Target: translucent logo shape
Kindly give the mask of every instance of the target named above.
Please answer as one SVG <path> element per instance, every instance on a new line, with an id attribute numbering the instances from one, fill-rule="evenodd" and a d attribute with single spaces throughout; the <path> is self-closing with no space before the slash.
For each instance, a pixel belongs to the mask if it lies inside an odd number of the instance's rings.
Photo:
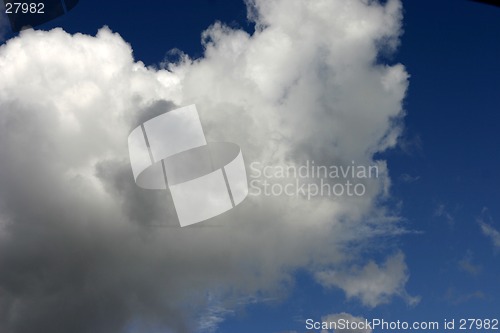
<path id="1" fill-rule="evenodd" d="M 146 189 L 169 189 L 171 193 L 181 227 L 204 221 L 221 214 L 231 209 L 243 201 L 248 194 L 248 187 L 246 171 L 240 147 L 234 143 L 224 142 L 207 143 L 195 104 L 162 114 L 147 121 L 133 130 L 128 137 L 128 143 L 130 159 L 135 182 L 140 187 Z"/>

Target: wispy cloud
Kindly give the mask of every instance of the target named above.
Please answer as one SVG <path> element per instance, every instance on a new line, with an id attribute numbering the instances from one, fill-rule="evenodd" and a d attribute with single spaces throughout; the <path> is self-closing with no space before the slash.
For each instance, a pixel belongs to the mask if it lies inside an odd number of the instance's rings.
<path id="1" fill-rule="evenodd" d="M 220 305 L 214 305 L 208 307 L 206 311 L 203 313 L 198 322 L 198 332 L 203 333 L 212 333 L 216 331 L 220 323 L 221 323 L 226 319 L 229 314 L 234 314 L 234 310 L 228 309 Z"/>
<path id="2" fill-rule="evenodd" d="M 439 204 L 435 210 L 434 215 L 434 216 L 442 218 L 444 218 L 449 225 L 452 226 L 454 225 L 455 221 L 455 219 L 451 212 L 448 209 L 445 204 Z"/>
<path id="3" fill-rule="evenodd" d="M 483 234 L 491 240 L 493 244 L 496 249 L 500 249 L 500 231 L 499 231 L 494 227 L 493 226 L 493 221 L 488 211 L 488 208 L 484 207 L 482 211 L 480 217 L 478 217 L 477 222 L 479 225 Z"/>
<path id="4" fill-rule="evenodd" d="M 466 272 L 474 276 L 475 276 L 479 275 L 482 271 L 482 266 L 474 263 L 473 256 L 471 251 L 468 251 L 467 253 L 458 263 L 461 270 Z"/>
<path id="5" fill-rule="evenodd" d="M 358 298 L 365 306 L 372 307 L 389 302 L 392 297 L 397 296 L 402 297 L 409 305 L 414 305 L 421 301 L 419 297 L 410 296 L 405 289 L 405 285 L 409 278 L 408 270 L 404 260 L 404 256 L 401 252 L 387 258 L 385 262 L 380 265 L 372 261 L 362 267 L 355 267 L 348 270 L 335 270 L 318 272 L 316 276 L 318 281 L 323 285 L 327 287 L 337 287 L 343 289 L 348 298 Z"/>
<path id="6" fill-rule="evenodd" d="M 419 181 L 421 177 L 419 176 L 413 176 L 409 174 L 405 173 L 402 173 L 399 178 L 402 182 L 407 183 L 413 183 Z"/>
<path id="7" fill-rule="evenodd" d="M 492 226 L 483 222 L 480 222 L 481 229 L 484 235 L 491 239 L 491 240 L 496 248 L 500 248 L 500 232 Z"/>
<path id="8" fill-rule="evenodd" d="M 453 287 L 449 287 L 446 291 L 444 298 L 449 302 L 452 304 L 457 305 L 469 302 L 476 300 L 486 300 L 487 298 L 486 294 L 482 291 L 478 290 L 472 292 L 468 292 L 458 291 L 454 288 Z"/>

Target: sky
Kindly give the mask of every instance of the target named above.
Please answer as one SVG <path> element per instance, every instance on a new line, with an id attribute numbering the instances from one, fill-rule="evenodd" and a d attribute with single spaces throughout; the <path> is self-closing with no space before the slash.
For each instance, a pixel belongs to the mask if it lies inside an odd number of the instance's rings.
<path id="1" fill-rule="evenodd" d="M 101 333 L 271 332 L 276 333 L 329 332 L 333 331 L 307 328 L 306 320 L 322 321 L 378 319 L 389 321 L 439 321 L 467 318 L 499 320 L 500 268 L 499 154 L 500 90 L 500 8 L 470 1 L 254 0 L 250 1 L 208 0 L 131 2 L 81 0 L 73 10 L 49 22 L 17 34 L 10 31 L 5 16 L 0 17 L 0 272 L 0 333 L 54 332 Z M 366 191 L 361 196 L 320 196 L 250 195 L 234 209 L 195 226 L 180 228 L 169 191 L 143 190 L 134 183 L 127 148 L 127 137 L 134 128 L 155 115 L 195 103 L 208 141 L 229 141 L 241 146 L 249 180 L 258 179 L 255 168 L 283 166 L 299 167 L 311 161 L 324 166 L 378 166 L 379 178 L 347 179 L 361 183 Z M 372 330 L 337 330 L 355 333 L 387 332 L 377 327 Z M 290 179 L 272 178 L 278 187 Z M 317 186 L 318 178 L 301 179 Z"/>

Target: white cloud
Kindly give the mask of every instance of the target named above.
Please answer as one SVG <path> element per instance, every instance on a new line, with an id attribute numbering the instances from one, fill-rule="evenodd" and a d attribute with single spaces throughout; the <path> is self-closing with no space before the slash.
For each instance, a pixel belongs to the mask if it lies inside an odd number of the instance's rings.
<path id="1" fill-rule="evenodd" d="M 419 181 L 421 177 L 419 176 L 413 176 L 409 174 L 405 173 L 402 173 L 399 178 L 402 182 L 407 183 L 413 183 Z"/>
<path id="2" fill-rule="evenodd" d="M 26 30 L 0 48 L 0 208 L 5 230 L 0 242 L 0 310 L 1 332 L 120 332 L 132 321 L 146 320 L 182 333 L 189 330 L 189 310 L 207 307 L 206 291 L 217 292 L 225 306 L 242 295 L 278 293 L 289 288 L 294 269 L 329 266 L 357 257 L 346 244 L 364 246 L 367 239 L 397 231 L 396 221 L 380 203 L 391 182 L 384 161 L 373 161 L 373 155 L 394 145 L 401 130 L 397 120 L 403 115 L 401 103 L 406 91 L 408 75 L 402 65 L 377 64 L 378 55 L 396 46 L 400 33 L 401 2 L 332 1 L 258 0 L 249 5 L 259 28 L 252 35 L 216 23 L 203 34 L 206 51 L 202 58 L 168 65 L 169 70 L 148 68 L 133 59 L 131 47 L 119 36 L 104 27 L 95 37 L 81 34 L 70 35 L 58 28 L 49 32 Z M 367 192 L 363 198 L 326 198 L 250 197 L 236 209 L 195 228 L 180 229 L 170 199 L 164 192 L 145 191 L 135 187 L 128 160 L 127 137 L 131 129 L 147 118 L 176 106 L 197 103 L 208 141 L 230 141 L 241 145 L 246 162 L 301 164 L 306 158 L 322 164 L 379 163 L 381 178 L 366 181 Z M 403 295 L 406 271 L 402 255 L 397 255 L 381 267 L 371 263 L 366 270 L 375 272 L 372 284 L 383 288 L 380 292 L 365 290 L 355 294 L 372 307 L 395 294 Z M 342 273 L 368 285 L 371 278 L 360 278 L 364 270 Z M 400 274 L 387 285 L 380 280 L 388 272 Z M 104 314 L 89 309 L 103 309 Z"/>
<path id="3" fill-rule="evenodd" d="M 458 262 L 459 266 L 460 269 L 474 276 L 475 276 L 479 275 L 482 271 L 482 266 L 479 264 L 475 264 L 473 258 L 474 260 L 473 255 L 471 251 L 467 251 L 466 255 Z"/>
<path id="4" fill-rule="evenodd" d="M 500 232 L 490 225 L 483 222 L 480 223 L 481 229 L 484 235 L 490 238 L 496 248 L 500 248 Z"/>
<path id="5" fill-rule="evenodd" d="M 234 314 L 234 310 L 229 310 L 224 307 L 218 306 L 210 306 L 202 315 L 199 320 L 198 328 L 199 332 L 209 332 L 207 333 L 215 332 L 219 324 L 223 322 L 228 315 Z"/>
<path id="6" fill-rule="evenodd" d="M 327 287 L 337 287 L 343 289 L 348 298 L 358 298 L 366 306 L 372 307 L 389 302 L 393 296 L 397 296 L 402 297 L 409 305 L 415 305 L 420 301 L 419 297 L 413 297 L 408 294 L 405 289 L 405 285 L 409 278 L 408 269 L 404 261 L 404 255 L 400 252 L 392 256 L 388 257 L 384 263 L 380 265 L 372 261 L 368 263 L 363 267 L 355 267 L 348 270 L 336 270 L 324 271 L 317 273 L 316 277 L 321 284 Z"/>
<path id="7" fill-rule="evenodd" d="M 500 248 L 500 233 L 497 229 L 492 226 L 493 222 L 491 217 L 488 211 L 488 208 L 484 207 L 482 210 L 480 217 L 478 217 L 477 221 L 481 228 L 482 234 L 489 238 L 490 238 L 495 248 Z"/>
<path id="8" fill-rule="evenodd" d="M 339 321 L 341 325 L 345 325 L 346 322 L 353 323 L 365 323 L 366 318 L 354 316 L 348 313 L 342 312 L 343 313 L 333 314 L 329 315 L 322 318 L 322 322 L 328 323 L 330 325 L 330 323 L 336 323 L 331 325 L 333 327 L 339 327 Z M 338 333 L 370 333 L 374 330 L 368 327 L 364 328 L 364 324 L 362 325 L 355 325 L 362 328 L 353 328 L 353 327 L 342 329 L 339 328 L 330 330 L 322 330 L 321 333 L 335 332 Z"/>
<path id="9" fill-rule="evenodd" d="M 487 300 L 488 298 L 484 292 L 480 290 L 478 290 L 471 292 L 465 292 L 462 289 L 458 290 L 453 287 L 449 287 L 446 291 L 444 298 L 453 305 L 457 305 L 473 301 L 482 300 Z"/>
<path id="10" fill-rule="evenodd" d="M 436 209 L 434 213 L 434 216 L 441 217 L 445 219 L 450 226 L 454 225 L 455 221 L 455 220 L 454 216 L 450 213 L 447 207 L 443 204 L 439 204 Z"/>

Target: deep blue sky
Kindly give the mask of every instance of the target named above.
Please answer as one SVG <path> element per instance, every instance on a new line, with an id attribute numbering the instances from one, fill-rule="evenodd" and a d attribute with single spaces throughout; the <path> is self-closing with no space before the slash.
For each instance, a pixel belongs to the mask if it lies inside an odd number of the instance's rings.
<path id="1" fill-rule="evenodd" d="M 325 291 L 306 274 L 297 273 L 296 287 L 285 301 L 278 303 L 250 305 L 244 313 L 230 317 L 221 327 L 220 332 L 277 332 L 287 330 L 304 331 L 302 322 L 293 320 L 304 316 L 318 318 L 329 313 L 348 312 L 358 315 L 405 320 L 440 320 L 446 317 L 498 318 L 500 306 L 500 258 L 489 239 L 482 234 L 477 219 L 482 218 L 500 229 L 500 153 L 500 8 L 462 0 L 406 0 L 404 4 L 404 33 L 399 50 L 389 61 L 403 63 L 411 76 L 405 107 L 407 114 L 405 121 L 404 145 L 385 154 L 393 181 L 394 206 L 402 201 L 401 213 L 408 229 L 416 231 L 400 238 L 397 245 L 405 252 L 411 276 L 406 288 L 410 293 L 422 297 L 421 303 L 412 309 L 399 299 L 372 310 L 363 307 L 356 301 L 346 301 L 342 291 Z M 163 60 L 168 50 L 176 47 L 194 57 L 201 56 L 200 33 L 216 20 L 251 31 L 252 25 L 247 22 L 244 2 L 234 0 L 110 1 L 81 0 L 80 4 L 68 14 L 40 27 L 44 29 L 61 26 L 67 31 L 93 34 L 105 24 L 133 46 L 135 59 L 154 66 Z M 459 262 L 467 257 L 475 264 L 482 267 L 480 275 L 474 276 L 459 269 Z M 416 178 L 413 182 L 404 182 L 404 173 Z M 485 298 L 466 297 L 481 291 Z"/>

